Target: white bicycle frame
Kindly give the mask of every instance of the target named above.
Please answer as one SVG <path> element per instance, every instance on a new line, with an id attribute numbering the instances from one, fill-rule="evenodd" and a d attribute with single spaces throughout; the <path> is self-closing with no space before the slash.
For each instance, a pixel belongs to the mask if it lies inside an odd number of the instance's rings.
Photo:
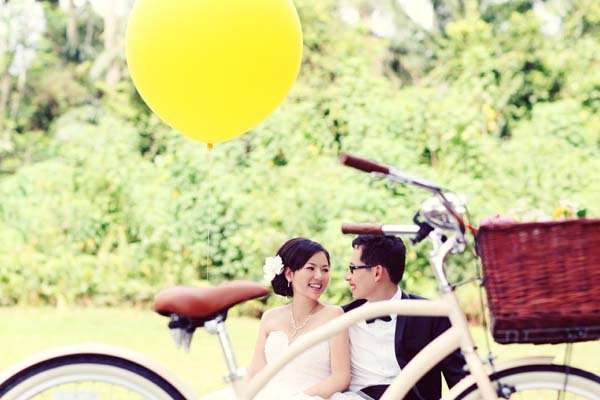
<path id="1" fill-rule="evenodd" d="M 460 347 L 475 381 L 482 388 L 489 387 L 486 399 L 497 399 L 482 363 L 476 353 L 464 314 L 458 305 L 454 292 L 444 295 L 443 300 L 435 301 L 417 300 L 385 301 L 368 304 L 358 308 L 328 323 L 321 327 L 299 337 L 290 347 L 283 356 L 276 361 L 269 364 L 251 380 L 246 388 L 237 387 L 236 392 L 240 399 L 251 399 L 268 381 L 277 372 L 288 362 L 307 349 L 324 340 L 331 337 L 358 322 L 381 315 L 395 314 L 405 316 L 418 316 L 449 317 L 453 326 L 429 344 L 410 361 L 390 386 L 382 400 L 402 398 L 423 375 L 456 349 Z"/>
<path id="2" fill-rule="evenodd" d="M 456 349 L 460 348 L 470 373 L 463 381 L 475 382 L 486 400 L 498 399 L 495 391 L 488 376 L 489 372 L 479 358 L 463 311 L 453 290 L 446 280 L 443 268 L 446 257 L 457 244 L 457 236 L 452 236 L 435 248 L 430 259 L 434 268 L 442 293 L 441 300 L 432 301 L 426 300 L 392 300 L 370 303 L 355 309 L 337 318 L 320 327 L 298 337 L 281 357 L 275 361 L 266 365 L 260 372 L 247 383 L 243 381 L 241 373 L 237 370 L 229 342 L 223 328 L 220 331 L 208 328 L 209 332 L 219 335 L 230 373 L 225 379 L 232 384 L 237 397 L 241 400 L 251 400 L 283 366 L 305 350 L 341 332 L 357 322 L 384 315 L 448 317 L 451 323 L 451 327 L 422 349 L 402 370 L 387 390 L 381 400 L 387 400 L 403 398 L 420 378 Z M 410 231 L 414 231 L 411 226 Z"/>

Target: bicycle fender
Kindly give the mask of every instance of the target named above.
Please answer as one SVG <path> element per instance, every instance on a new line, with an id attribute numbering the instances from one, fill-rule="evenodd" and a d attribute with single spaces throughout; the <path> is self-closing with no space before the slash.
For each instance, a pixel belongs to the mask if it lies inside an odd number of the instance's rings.
<path id="1" fill-rule="evenodd" d="M 0 373 L 0 384 L 4 382 L 17 373 L 23 370 L 45 361 L 69 355 L 82 354 L 95 354 L 106 355 L 129 360 L 145 367 L 158 374 L 174 386 L 189 400 L 195 400 L 198 398 L 191 389 L 184 382 L 169 371 L 154 361 L 128 349 L 102 344 L 82 344 L 77 345 L 53 348 L 33 355 L 25 360 L 21 361 L 5 370 Z"/>
<path id="2" fill-rule="evenodd" d="M 536 356 L 534 357 L 530 357 L 518 358 L 504 361 L 494 365 L 494 371 L 488 366 L 485 367 L 487 375 L 489 375 L 494 372 L 497 372 L 516 367 L 533 364 L 552 364 L 554 357 L 548 356 Z M 454 399 L 465 390 L 475 383 L 473 376 L 469 374 L 455 385 L 452 388 L 441 400 L 452 400 Z"/>

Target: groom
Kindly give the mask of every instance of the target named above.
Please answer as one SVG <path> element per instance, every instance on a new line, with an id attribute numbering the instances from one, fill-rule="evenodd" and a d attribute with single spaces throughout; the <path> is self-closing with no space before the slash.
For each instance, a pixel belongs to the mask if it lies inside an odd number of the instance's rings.
<path id="1" fill-rule="evenodd" d="M 349 332 L 351 348 L 351 379 L 350 390 L 365 398 L 379 399 L 388 386 L 413 357 L 424 347 L 450 326 L 449 319 L 442 317 L 412 317 L 392 315 L 373 320 L 362 321 L 350 327 Z M 347 312 L 368 302 L 396 299 L 423 299 L 403 292 L 397 287 L 403 276 L 405 261 L 405 246 L 401 240 L 392 236 L 360 235 L 352 243 L 354 250 L 351 258 L 346 280 L 349 284 L 355 301 L 342 308 Z M 463 370 L 464 360 L 458 349 L 420 379 L 404 399 L 421 400 L 439 399 L 441 395 L 441 373 L 450 388 L 466 374 Z"/>

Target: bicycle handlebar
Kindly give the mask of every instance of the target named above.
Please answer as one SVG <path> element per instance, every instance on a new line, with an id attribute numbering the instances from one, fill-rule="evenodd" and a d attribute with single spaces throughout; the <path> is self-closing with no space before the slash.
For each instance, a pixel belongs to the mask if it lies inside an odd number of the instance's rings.
<path id="1" fill-rule="evenodd" d="M 439 193 L 443 190 L 437 185 L 417 177 L 413 176 L 395 168 L 376 163 L 372 161 L 358 157 L 345 153 L 341 153 L 339 159 L 342 164 L 368 173 L 382 174 L 390 180 L 402 183 L 407 183 L 427 190 L 435 193 Z"/>
<path id="2" fill-rule="evenodd" d="M 454 208 L 453 204 L 449 201 L 441 187 L 437 185 L 406 173 L 393 167 L 386 166 L 375 162 L 345 153 L 341 153 L 339 159 L 341 164 L 372 174 L 377 177 L 384 177 L 393 182 L 409 184 L 432 192 L 449 214 L 456 222 L 458 230 L 462 236 L 465 231 L 465 224 L 460 214 Z M 415 238 L 416 242 L 422 240 L 431 231 L 416 225 L 414 232 L 410 226 L 407 231 L 401 226 L 396 225 L 392 226 L 388 225 L 368 224 L 344 224 L 342 228 L 342 233 L 359 234 L 423 234 Z M 426 210 L 424 213 L 426 217 L 430 213 L 430 226 L 441 226 L 446 229 L 453 228 L 453 226 L 448 227 L 445 218 L 440 219 L 439 213 L 434 207 L 430 210 Z"/>
<path id="3" fill-rule="evenodd" d="M 397 225 L 387 224 L 365 223 L 346 223 L 342 225 L 342 233 L 347 234 L 359 234 L 394 235 L 416 235 L 419 231 L 420 227 L 416 225 Z"/>
<path id="4" fill-rule="evenodd" d="M 375 172 L 382 173 L 388 175 L 390 171 L 389 167 L 376 163 L 366 159 L 361 158 L 345 153 L 341 153 L 339 159 L 342 164 L 368 173 Z"/>
<path id="5" fill-rule="evenodd" d="M 383 233 L 382 228 L 383 224 L 367 223 L 344 223 L 341 228 L 343 234 L 358 234 L 356 235 L 365 234 L 371 234 L 382 235 Z"/>

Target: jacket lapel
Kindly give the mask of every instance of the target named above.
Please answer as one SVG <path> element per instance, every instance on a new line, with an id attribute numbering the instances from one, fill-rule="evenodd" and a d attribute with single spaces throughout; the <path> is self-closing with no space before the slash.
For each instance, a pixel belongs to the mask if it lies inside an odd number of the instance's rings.
<path id="1" fill-rule="evenodd" d="M 366 300 L 364 299 L 358 299 L 360 300 L 356 300 L 351 303 L 342 306 L 343 311 L 346 312 L 352 311 L 354 309 L 366 303 Z"/>
<path id="2" fill-rule="evenodd" d="M 395 350 L 396 358 L 401 369 L 406 366 L 407 362 L 402 356 L 403 352 L 402 345 L 402 341 L 407 320 L 407 316 L 398 315 L 396 320 L 395 341 Z M 411 298 L 402 290 L 402 300 Z"/>

